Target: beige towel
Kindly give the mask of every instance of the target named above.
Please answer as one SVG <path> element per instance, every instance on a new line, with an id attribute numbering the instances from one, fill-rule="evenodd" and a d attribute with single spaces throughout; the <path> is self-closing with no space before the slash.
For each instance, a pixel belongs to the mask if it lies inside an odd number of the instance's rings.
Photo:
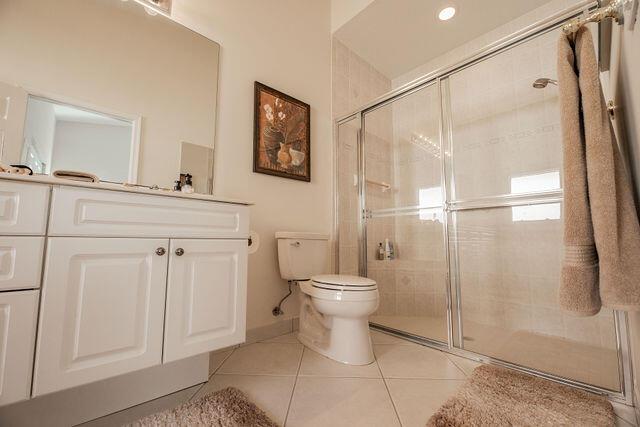
<path id="1" fill-rule="evenodd" d="M 564 159 L 564 192 L 565 196 L 564 227 L 565 258 L 563 263 L 559 297 L 561 307 L 578 315 L 595 315 L 602 306 L 624 310 L 640 310 L 640 228 L 632 194 L 631 182 L 620 155 L 601 90 L 597 60 L 591 34 L 584 26 L 573 37 L 561 36 L 558 46 L 558 63 Z"/>

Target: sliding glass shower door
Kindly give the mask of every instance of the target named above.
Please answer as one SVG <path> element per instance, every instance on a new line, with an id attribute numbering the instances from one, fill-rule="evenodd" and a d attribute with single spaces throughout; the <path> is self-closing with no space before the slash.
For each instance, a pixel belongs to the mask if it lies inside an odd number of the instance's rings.
<path id="1" fill-rule="evenodd" d="M 518 365 L 616 391 L 620 390 L 616 336 L 613 311 L 604 308 L 596 317 L 578 318 L 562 311 L 556 301 L 562 258 L 562 148 L 557 86 L 550 85 L 542 89 L 532 88 L 532 82 L 539 77 L 556 78 L 555 49 L 558 30 L 543 35 L 455 73 L 442 82 L 450 105 L 452 160 L 447 162 L 451 185 L 451 218 L 450 239 L 455 270 L 456 294 L 462 322 L 459 331 L 460 347 Z"/>
<path id="2" fill-rule="evenodd" d="M 447 300 L 447 252 L 445 247 L 444 202 L 441 158 L 447 155 L 440 147 L 440 101 L 437 84 L 430 84 L 364 114 L 363 127 L 364 179 L 364 198 L 367 215 L 366 224 L 366 249 L 367 275 L 378 282 L 380 293 L 380 308 L 370 319 L 378 325 L 442 343 L 448 343 Z"/>
<path id="3" fill-rule="evenodd" d="M 444 73 L 428 82 L 389 96 L 389 99 L 340 122 L 338 133 L 339 239 L 339 272 L 353 274 L 356 270 L 378 281 L 381 306 L 369 319 L 373 325 L 439 348 L 449 348 L 472 357 L 482 356 L 493 361 L 615 396 L 628 397 L 631 380 L 625 315 L 605 308 L 597 316 L 580 318 L 561 311 L 557 301 L 563 246 L 562 145 L 557 85 L 535 88 L 531 84 L 538 78 L 557 79 L 555 45 L 560 29 L 543 30 Z"/>

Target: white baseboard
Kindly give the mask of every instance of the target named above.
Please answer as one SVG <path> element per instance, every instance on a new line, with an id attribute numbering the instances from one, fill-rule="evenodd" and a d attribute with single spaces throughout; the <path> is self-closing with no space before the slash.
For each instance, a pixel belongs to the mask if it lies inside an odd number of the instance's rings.
<path id="1" fill-rule="evenodd" d="M 249 329 L 247 332 L 245 345 L 265 340 L 289 333 L 297 330 L 298 322 L 298 317 L 295 318 L 283 319 L 268 325 L 256 328 Z"/>
<path id="2" fill-rule="evenodd" d="M 31 426 L 66 427 L 83 423 L 190 387 L 208 381 L 209 354 L 202 355 L 142 370 L 101 381 L 46 395 L 0 408 L 0 426 Z"/>

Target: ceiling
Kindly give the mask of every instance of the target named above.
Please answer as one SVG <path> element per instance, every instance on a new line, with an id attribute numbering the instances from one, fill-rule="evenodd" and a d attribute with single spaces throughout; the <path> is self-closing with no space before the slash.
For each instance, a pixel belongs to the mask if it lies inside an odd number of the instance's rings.
<path id="1" fill-rule="evenodd" d="M 74 107 L 69 105 L 55 104 L 54 107 L 54 113 L 57 121 L 63 121 L 80 123 L 93 124 L 117 126 L 131 126 L 130 122 L 112 117 L 108 115 L 94 112 Z"/>
<path id="2" fill-rule="evenodd" d="M 376 0 L 334 33 L 335 37 L 389 78 L 394 79 L 428 61 L 540 6 L 550 0 Z M 437 16 L 439 11 L 446 6 L 456 6 L 456 15 L 450 21 L 440 21 Z"/>

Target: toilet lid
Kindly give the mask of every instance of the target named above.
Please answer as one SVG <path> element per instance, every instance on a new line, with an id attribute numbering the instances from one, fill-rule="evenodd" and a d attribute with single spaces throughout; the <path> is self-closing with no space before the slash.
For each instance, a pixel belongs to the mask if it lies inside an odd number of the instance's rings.
<path id="1" fill-rule="evenodd" d="M 343 290 L 347 288 L 354 290 L 368 290 L 377 289 L 377 285 L 375 281 L 364 277 L 348 275 L 318 275 L 311 278 L 313 284 L 318 286 L 318 287 L 330 289 Z"/>

